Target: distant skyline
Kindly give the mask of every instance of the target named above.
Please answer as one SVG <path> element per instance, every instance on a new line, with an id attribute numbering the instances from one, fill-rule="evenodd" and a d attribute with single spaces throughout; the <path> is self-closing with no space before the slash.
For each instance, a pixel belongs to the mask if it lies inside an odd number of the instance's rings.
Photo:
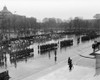
<path id="1" fill-rule="evenodd" d="M 16 10 L 16 14 L 23 15 L 29 17 L 34 17 L 38 19 L 39 20 L 41 20 L 46 17 L 50 18 L 52 17 L 64 19 L 68 20 L 68 19 L 72 17 L 72 18 L 76 17 L 80 17 L 84 19 L 92 19 L 95 14 L 100 13 L 100 1 L 98 0 L 0 0 L 0 11 L 2 10 L 4 6 L 7 6 L 8 10 L 12 12 L 13 14 Z"/>

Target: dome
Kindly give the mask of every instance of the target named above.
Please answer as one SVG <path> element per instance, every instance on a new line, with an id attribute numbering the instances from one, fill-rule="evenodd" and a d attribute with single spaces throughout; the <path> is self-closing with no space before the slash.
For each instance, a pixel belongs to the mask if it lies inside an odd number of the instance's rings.
<path id="1" fill-rule="evenodd" d="M 4 6 L 2 11 L 0 13 L 6 15 L 11 15 L 13 14 L 9 11 L 8 10 L 6 6 Z"/>

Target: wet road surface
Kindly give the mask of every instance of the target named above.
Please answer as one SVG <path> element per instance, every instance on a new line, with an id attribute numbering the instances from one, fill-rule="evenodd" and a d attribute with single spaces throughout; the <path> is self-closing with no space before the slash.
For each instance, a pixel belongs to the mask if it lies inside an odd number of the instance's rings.
<path id="1" fill-rule="evenodd" d="M 95 61 L 94 59 L 90 59 L 84 58 L 79 56 L 79 54 L 86 55 L 86 56 L 92 52 L 93 51 L 91 46 L 93 42 L 94 41 L 87 41 L 89 42 L 82 43 L 78 45 L 76 45 L 69 47 L 60 49 L 59 47 L 57 50 L 57 58 L 55 63 L 55 58 L 54 51 L 49 52 L 44 55 L 36 54 L 35 52 L 39 51 L 36 48 L 35 51 L 34 50 L 35 56 L 31 58 L 30 58 L 26 61 L 21 61 L 16 64 L 16 67 L 14 64 L 10 64 L 9 60 L 8 59 L 8 64 L 6 69 L 9 70 L 9 75 L 11 76 L 10 80 L 20 80 L 25 78 L 31 75 L 35 75 L 35 74 L 48 68 L 56 65 L 59 63 L 66 63 L 67 65 L 67 60 L 69 56 L 72 58 L 74 66 L 75 65 L 77 65 L 89 67 L 95 67 Z M 37 44 L 32 45 L 34 46 L 35 49 Z M 0 69 L 2 69 L 1 67 Z M 9 55 L 8 56 L 9 58 Z"/>

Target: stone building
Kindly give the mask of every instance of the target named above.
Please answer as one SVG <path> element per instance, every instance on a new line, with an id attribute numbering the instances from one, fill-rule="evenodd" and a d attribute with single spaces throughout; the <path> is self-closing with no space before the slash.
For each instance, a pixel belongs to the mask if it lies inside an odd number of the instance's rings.
<path id="1" fill-rule="evenodd" d="M 12 13 L 8 10 L 6 6 L 5 7 L 4 5 L 3 10 L 0 11 L 0 16 L 7 15 L 12 15 Z"/>
<path id="2" fill-rule="evenodd" d="M 93 16 L 95 19 L 100 19 L 100 14 L 97 14 Z"/>
<path id="3" fill-rule="evenodd" d="M 7 33 L 10 31 L 6 30 L 5 32 L 5 27 L 8 27 L 9 29 L 9 24 L 7 20 L 14 16 L 7 8 L 5 5 L 2 10 L 0 12 L 0 37 L 2 34 L 4 38 L 2 39 L 6 38 L 4 37 L 10 35 L 11 36 L 15 34 L 13 33 L 10 32 L 9 34 Z"/>
<path id="4" fill-rule="evenodd" d="M 0 12 L 0 28 L 2 25 L 2 21 L 8 17 L 12 16 L 13 14 L 8 10 L 6 6 L 4 6 L 2 10 Z"/>

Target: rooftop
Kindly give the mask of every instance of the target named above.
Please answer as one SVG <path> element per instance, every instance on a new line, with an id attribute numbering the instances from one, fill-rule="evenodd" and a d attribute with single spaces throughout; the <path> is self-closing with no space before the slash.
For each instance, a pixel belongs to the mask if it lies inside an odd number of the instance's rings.
<path id="1" fill-rule="evenodd" d="M 3 10 L 0 11 L 0 15 L 4 15 L 2 14 L 7 15 L 12 15 L 12 13 L 8 10 L 6 6 L 5 7 L 4 5 Z"/>

